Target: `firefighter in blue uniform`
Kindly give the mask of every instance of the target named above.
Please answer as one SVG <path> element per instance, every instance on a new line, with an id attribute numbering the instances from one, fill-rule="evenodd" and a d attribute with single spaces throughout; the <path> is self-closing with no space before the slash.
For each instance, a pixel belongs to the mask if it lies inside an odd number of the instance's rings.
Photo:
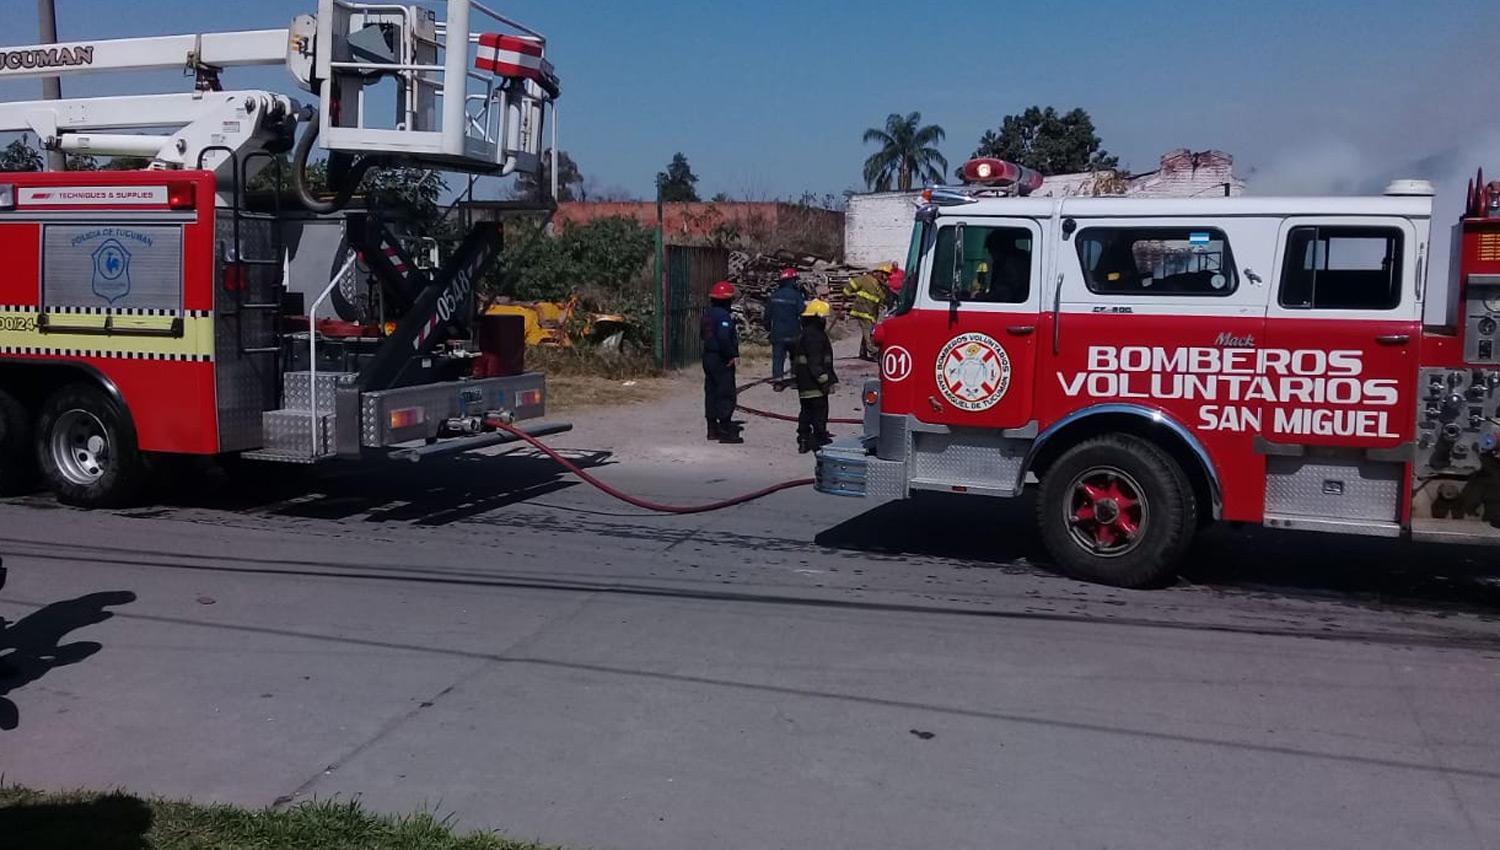
<path id="1" fill-rule="evenodd" d="M 789 356 L 791 347 L 801 333 L 800 318 L 806 305 L 805 297 L 800 285 L 798 272 L 792 268 L 786 268 L 781 273 L 778 286 L 769 297 L 766 313 L 766 324 L 772 349 L 772 382 L 781 382 L 785 376 L 785 363 Z"/>
<path id="2" fill-rule="evenodd" d="M 710 289 L 710 306 L 704 311 L 702 319 L 702 362 L 704 371 L 705 409 L 708 440 L 729 444 L 739 444 L 744 442 L 740 429 L 732 419 L 737 406 L 736 369 L 739 357 L 739 340 L 731 308 L 735 293 L 734 285 L 726 281 L 720 281 Z"/>

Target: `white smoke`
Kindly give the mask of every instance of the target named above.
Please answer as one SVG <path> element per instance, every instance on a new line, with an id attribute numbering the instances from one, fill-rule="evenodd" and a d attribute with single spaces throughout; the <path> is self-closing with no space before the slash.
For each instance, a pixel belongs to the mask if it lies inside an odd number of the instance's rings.
<path id="1" fill-rule="evenodd" d="M 1469 133 L 1464 140 L 1418 159 L 1376 155 L 1345 139 L 1325 138 L 1276 156 L 1267 166 L 1251 169 L 1247 179 L 1247 193 L 1258 195 L 1378 195 L 1393 179 L 1408 178 L 1429 180 L 1436 188 L 1429 271 L 1431 281 L 1447 281 L 1450 269 L 1451 229 L 1466 209 L 1468 184 L 1482 167 L 1488 180 L 1500 179 L 1500 125 Z"/>

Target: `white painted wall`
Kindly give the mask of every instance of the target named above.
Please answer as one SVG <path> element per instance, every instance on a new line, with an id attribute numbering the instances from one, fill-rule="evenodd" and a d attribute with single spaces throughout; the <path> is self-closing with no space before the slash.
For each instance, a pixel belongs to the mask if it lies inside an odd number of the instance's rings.
<path id="1" fill-rule="evenodd" d="M 875 194 L 856 195 L 849 198 L 846 214 L 845 257 L 848 264 L 861 267 L 872 268 L 888 261 L 904 265 L 911 237 L 918 196 L 916 192 L 905 193 L 895 192 Z"/>

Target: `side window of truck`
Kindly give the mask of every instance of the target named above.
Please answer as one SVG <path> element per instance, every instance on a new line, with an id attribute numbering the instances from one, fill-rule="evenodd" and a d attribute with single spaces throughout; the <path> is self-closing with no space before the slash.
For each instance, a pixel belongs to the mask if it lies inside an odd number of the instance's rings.
<path id="1" fill-rule="evenodd" d="M 1294 227 L 1289 234 L 1279 293 L 1281 307 L 1292 309 L 1333 310 L 1392 310 L 1399 307 L 1401 296 L 1403 238 L 1400 230 L 1385 227 L 1334 226 Z"/>
<path id="2" fill-rule="evenodd" d="M 1083 229 L 1075 241 L 1088 289 L 1095 294 L 1117 296 L 1191 296 L 1224 297 L 1236 292 L 1238 276 L 1228 238 L 1222 230 L 1210 227 L 1096 227 Z"/>
<path id="3" fill-rule="evenodd" d="M 1031 295 L 1033 248 L 1031 230 L 1019 227 L 989 227 L 970 224 L 964 228 L 963 264 L 958 294 L 961 301 L 968 302 L 1011 304 L 1025 303 Z M 957 227 L 948 226 L 938 231 L 933 257 L 933 269 L 929 291 L 934 300 L 947 301 L 952 291 Z"/>

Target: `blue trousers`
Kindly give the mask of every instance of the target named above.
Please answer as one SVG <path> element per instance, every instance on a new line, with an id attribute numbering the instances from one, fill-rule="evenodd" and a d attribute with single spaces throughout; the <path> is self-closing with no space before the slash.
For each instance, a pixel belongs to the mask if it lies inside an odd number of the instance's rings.
<path id="1" fill-rule="evenodd" d="M 782 380 L 785 375 L 785 365 L 790 357 L 790 346 L 796 341 L 793 339 L 771 339 L 772 353 L 772 380 Z"/>

